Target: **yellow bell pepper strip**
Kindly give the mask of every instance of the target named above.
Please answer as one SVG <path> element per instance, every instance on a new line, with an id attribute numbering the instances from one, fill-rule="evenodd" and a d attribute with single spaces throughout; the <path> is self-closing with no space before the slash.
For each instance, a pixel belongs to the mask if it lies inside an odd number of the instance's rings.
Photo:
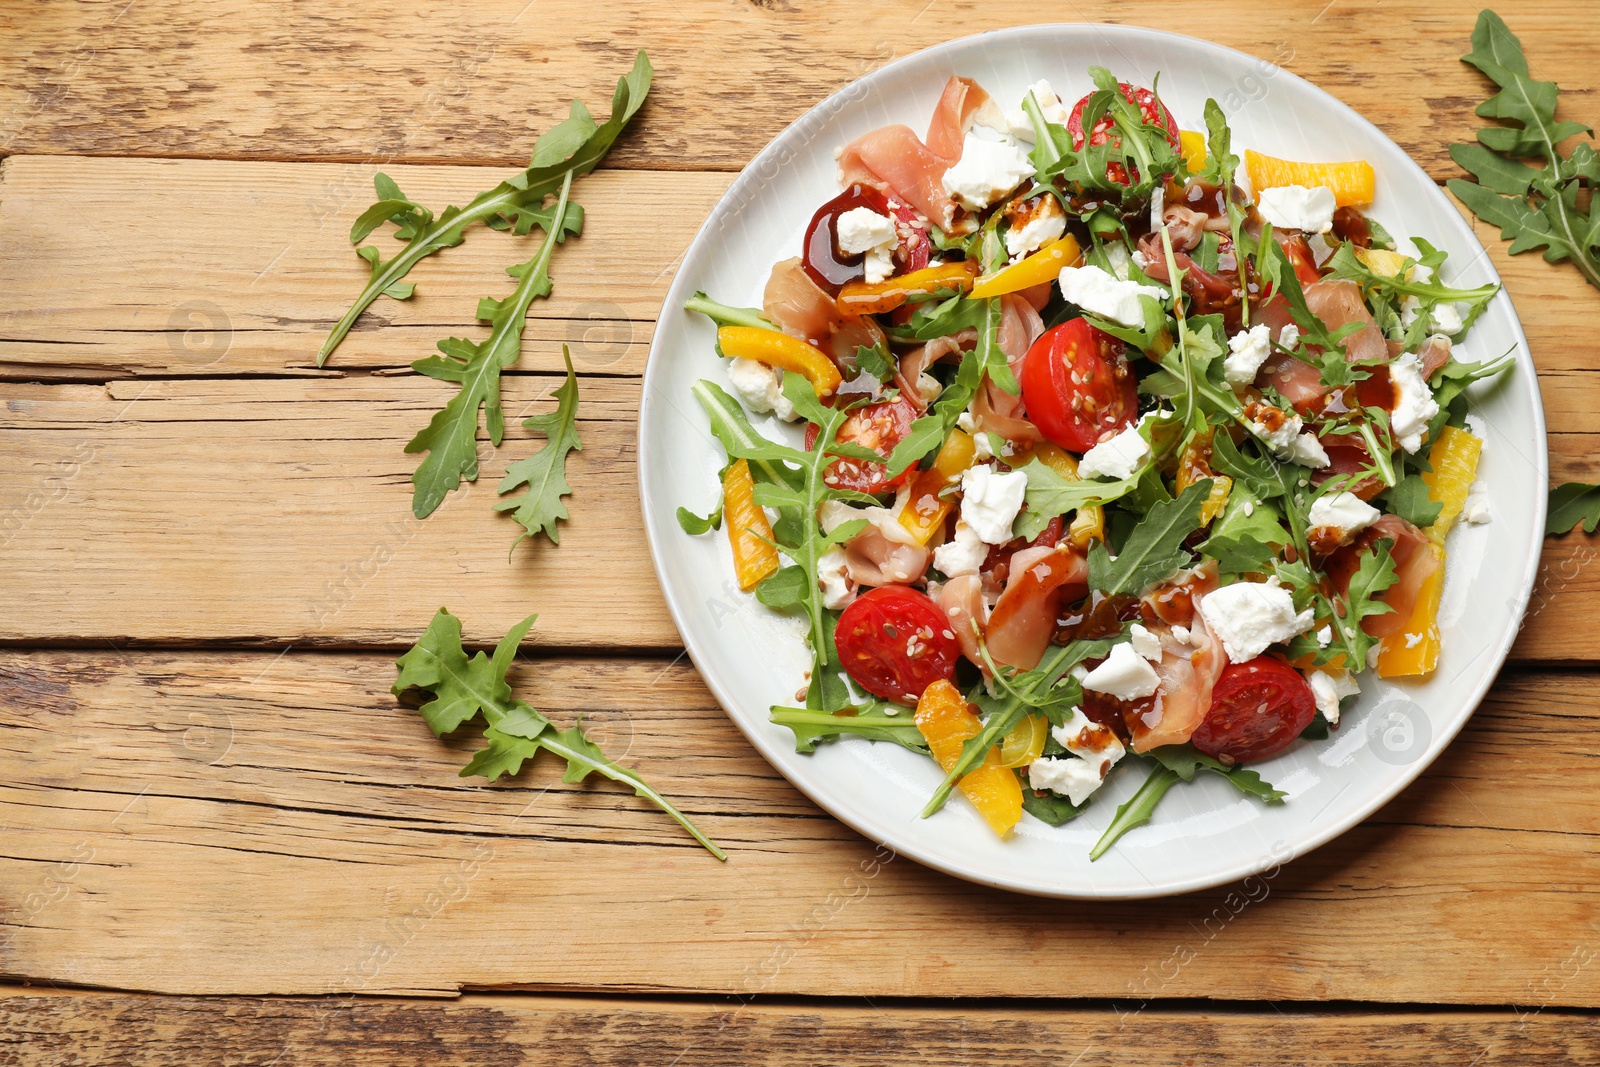
<path id="1" fill-rule="evenodd" d="M 1180 130 L 1180 150 L 1187 168 L 1191 174 L 1198 174 L 1205 165 L 1207 158 L 1205 139 L 1203 134 L 1194 131 Z"/>
<path id="2" fill-rule="evenodd" d="M 1093 540 L 1105 540 L 1104 509 L 1098 505 L 1078 509 L 1067 529 L 1067 542 L 1085 551 Z M 1065 480 L 1079 481 L 1078 462 L 1070 453 L 1049 442 L 1042 442 L 1034 445 L 1026 456 L 1018 456 L 1015 466 L 1023 466 L 1030 459 L 1037 459 Z"/>
<path id="3" fill-rule="evenodd" d="M 1391 277 L 1399 275 L 1405 266 L 1406 257 L 1398 252 L 1381 249 L 1353 247 L 1354 254 L 1361 262 L 1376 274 L 1383 276 Z"/>
<path id="4" fill-rule="evenodd" d="M 915 723 L 940 766 L 948 773 L 958 761 L 965 741 L 980 732 L 981 724 L 957 688 L 945 679 L 930 684 L 920 697 L 915 716 Z M 1022 808 L 1021 786 L 1014 772 L 1001 765 L 998 749 L 992 749 L 986 756 L 984 762 L 960 779 L 957 786 L 998 835 L 1006 838 L 1020 819 Z"/>
<path id="5" fill-rule="evenodd" d="M 958 261 L 929 267 L 874 283 L 857 280 L 845 283 L 834 301 L 842 313 L 856 316 L 887 313 L 901 306 L 914 295 L 927 295 L 943 290 L 964 293 L 972 289 L 977 273 L 977 264 L 967 261 Z"/>
<path id="6" fill-rule="evenodd" d="M 1208 525 L 1225 507 L 1231 492 L 1232 479 L 1228 476 L 1215 473 L 1210 465 L 1212 430 L 1207 429 L 1194 437 L 1180 456 L 1175 483 L 1175 492 L 1180 494 L 1192 484 L 1206 478 L 1212 478 L 1212 487 L 1201 507 L 1200 518 L 1202 526 Z"/>
<path id="7" fill-rule="evenodd" d="M 1372 202 L 1375 191 L 1375 172 L 1371 164 L 1363 160 L 1329 163 L 1310 163 L 1285 160 L 1247 149 L 1245 155 L 1246 167 L 1252 187 L 1258 196 L 1263 189 L 1292 185 L 1327 187 L 1333 191 L 1338 206 L 1359 206 Z"/>
<path id="8" fill-rule="evenodd" d="M 1027 715 L 1005 735 L 1000 748 L 1000 766 L 1013 769 L 1026 767 L 1040 758 L 1048 736 L 1049 722 L 1044 716 Z"/>
<path id="9" fill-rule="evenodd" d="M 723 326 L 718 331 L 718 343 L 725 356 L 752 359 L 776 368 L 800 373 L 810 380 L 820 398 L 832 395 L 842 381 L 842 375 L 832 361 L 818 349 L 804 341 L 774 330 L 743 326 Z"/>
<path id="10" fill-rule="evenodd" d="M 1433 524 L 1424 531 L 1433 542 L 1429 547 L 1440 564 L 1424 583 L 1405 629 L 1382 640 L 1377 669 L 1381 678 L 1425 675 L 1436 669 L 1442 641 L 1437 624 L 1446 556 L 1443 545 L 1447 534 L 1459 517 L 1476 476 L 1476 470 L 1483 442 L 1473 434 L 1455 427 L 1445 426 L 1430 450 L 1429 461 L 1432 471 L 1421 475 L 1429 488 L 1430 498 L 1443 506 Z"/>
<path id="11" fill-rule="evenodd" d="M 1067 234 L 1020 261 L 978 280 L 970 294 L 974 299 L 988 299 L 1030 288 L 1043 283 L 1055 281 L 1064 267 L 1077 265 L 1081 259 L 1081 249 L 1072 234 Z"/>
<path id="12" fill-rule="evenodd" d="M 951 432 L 930 468 L 918 472 L 911 485 L 906 504 L 899 514 L 900 524 L 921 543 L 926 544 L 941 527 L 954 505 L 950 499 L 940 495 L 942 490 L 958 481 L 965 470 L 971 466 L 975 457 L 975 442 L 969 434 L 958 429 Z"/>
<path id="13" fill-rule="evenodd" d="M 754 502 L 754 481 L 746 460 L 740 458 L 729 466 L 723 477 L 724 521 L 732 550 L 736 574 L 741 590 L 749 591 L 779 569 L 779 554 L 773 543 L 773 532 L 765 510 Z"/>

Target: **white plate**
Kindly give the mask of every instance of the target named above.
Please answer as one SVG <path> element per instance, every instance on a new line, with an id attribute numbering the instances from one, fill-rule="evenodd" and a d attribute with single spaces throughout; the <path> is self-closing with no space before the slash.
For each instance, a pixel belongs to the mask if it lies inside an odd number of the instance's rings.
<path id="1" fill-rule="evenodd" d="M 772 263 L 799 253 L 803 229 L 817 206 L 836 193 L 834 150 L 860 134 L 892 122 L 924 131 L 945 81 L 954 73 L 974 78 L 1001 102 L 1013 105 L 1035 79 L 1047 78 L 1068 103 L 1092 88 L 1086 68 L 1105 65 L 1122 80 L 1149 86 L 1159 72 L 1162 95 L 1184 129 L 1204 129 L 1200 110 L 1209 95 L 1224 105 L 1239 155 L 1245 147 L 1301 160 L 1367 159 L 1378 171 L 1377 195 L 1370 212 L 1398 238 L 1421 236 L 1450 252 L 1444 279 L 1464 287 L 1499 280 L 1480 243 L 1432 179 L 1378 129 L 1329 94 L 1266 62 L 1204 41 L 1156 31 L 1116 26 L 1050 25 L 997 31 L 940 45 L 888 65 L 826 99 L 778 136 L 738 177 L 693 241 L 666 299 L 644 377 L 639 446 L 642 502 L 651 549 L 667 601 L 693 660 L 727 713 L 772 765 L 826 810 L 875 841 L 952 875 L 1004 888 L 1057 897 L 1132 898 L 1184 892 L 1244 878 L 1324 843 L 1369 816 L 1416 777 L 1457 733 L 1488 690 L 1515 637 L 1535 579 L 1544 522 L 1547 461 L 1544 422 L 1533 365 L 1509 297 L 1498 295 L 1459 350 L 1466 359 L 1492 358 L 1515 348 L 1518 366 L 1501 385 L 1479 389 L 1474 425 L 1487 439 L 1480 476 L 1493 505 L 1493 522 L 1452 533 L 1442 611 L 1443 651 L 1440 669 L 1425 684 L 1372 683 L 1328 742 L 1299 744 L 1258 769 L 1290 797 L 1283 806 L 1266 808 L 1211 775 L 1168 792 L 1152 823 L 1130 833 L 1096 863 L 1086 856 L 1116 809 L 1142 782 L 1142 768 L 1118 769 L 1083 816 L 1058 829 L 1024 816 L 1012 839 L 1001 842 L 958 794 L 930 820 L 917 815 L 942 776 L 933 762 L 892 745 L 846 739 L 797 755 L 788 730 L 768 722 L 769 705 L 792 703 L 809 662 L 799 624 L 776 616 L 736 589 L 725 536 L 686 537 L 674 519 L 678 505 L 703 513 L 716 499 L 715 473 L 725 461 L 689 388 L 700 377 L 726 384 L 708 319 L 681 311 L 685 299 L 700 289 L 729 304 L 757 307 Z"/>

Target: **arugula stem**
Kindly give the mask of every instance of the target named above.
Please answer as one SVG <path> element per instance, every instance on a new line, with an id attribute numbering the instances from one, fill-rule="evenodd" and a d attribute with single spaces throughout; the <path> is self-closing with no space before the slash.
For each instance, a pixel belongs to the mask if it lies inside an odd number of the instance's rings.
<path id="1" fill-rule="evenodd" d="M 685 310 L 704 314 L 713 320 L 719 327 L 726 325 L 743 326 L 774 330 L 779 329 L 764 316 L 760 310 L 752 308 L 739 308 L 724 304 L 710 298 L 703 292 L 697 292 L 683 304 Z"/>
<path id="2" fill-rule="evenodd" d="M 1091 861 L 1097 860 L 1122 836 L 1131 830 L 1149 822 L 1157 805 L 1171 786 L 1180 780 L 1180 776 L 1163 765 L 1158 765 L 1135 794 L 1117 809 L 1115 816 L 1089 854 Z"/>
<path id="3" fill-rule="evenodd" d="M 1396 477 L 1391 453 L 1380 445 L 1370 423 L 1364 419 L 1357 424 L 1379 476 L 1385 485 L 1392 488 L 1396 485 Z"/>

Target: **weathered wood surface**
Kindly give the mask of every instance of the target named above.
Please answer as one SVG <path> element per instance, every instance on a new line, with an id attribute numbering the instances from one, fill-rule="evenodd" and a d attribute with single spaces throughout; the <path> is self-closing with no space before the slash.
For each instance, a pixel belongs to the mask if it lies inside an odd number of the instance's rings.
<path id="1" fill-rule="evenodd" d="M 1128 1012 L 1145 999 L 1346 1000 L 1558 1007 L 1596 1002 L 1600 813 L 1562 798 L 1591 796 L 1600 784 L 1589 742 L 1599 718 L 1588 673 L 1512 673 L 1463 733 L 1416 785 L 1362 826 L 1263 879 L 1155 903 L 1058 903 L 960 883 L 881 850 L 816 809 L 763 762 L 719 711 L 688 665 L 658 660 L 536 660 L 517 667 L 517 690 L 563 723 L 582 713 L 599 738 L 688 811 L 732 856 L 721 866 L 668 820 L 614 786 L 568 787 L 547 763 L 498 788 L 456 777 L 475 740 L 442 744 L 388 694 L 393 662 L 378 654 L 5 652 L 0 703 L 0 800 L 8 826 L 0 871 L 0 976 L 173 993 L 453 993 L 462 988 L 877 996 L 1093 997 L 1114 999 Z"/>
<path id="2" fill-rule="evenodd" d="M 22 1067 L 114 1067 L 133 1061 L 151 1067 L 205 1063 L 272 1063 L 285 1067 L 381 1062 L 389 1067 L 509 1067 L 521 1063 L 561 1067 L 623 1067 L 670 1063 L 685 1067 L 942 1064 L 957 1067 L 999 1062 L 1024 1067 L 1114 1067 L 1276 1067 L 1303 1062 L 1348 1067 L 1388 1061 L 1423 1067 L 1512 1064 L 1522 1067 L 1581 1067 L 1600 1063 L 1600 1029 L 1592 1016 L 1555 1011 L 1355 1012 L 1334 1014 L 1297 1011 L 1260 1014 L 1152 1009 L 1136 1014 L 1111 1009 L 838 1003 L 786 1004 L 474 994 L 449 1003 L 328 999 L 162 998 L 123 994 L 27 991 L 0 1000 L 0 1063 Z"/>
<path id="3" fill-rule="evenodd" d="M 494 0 L 451 10 L 447 17 L 393 0 L 303 11 L 260 0 L 196 7 L 178 0 L 107 1 L 18 7 L 0 16 L 8 47 L 0 57 L 0 152 L 266 159 L 522 164 L 528 155 L 527 131 L 547 128 L 576 94 L 601 113 L 637 48 L 647 48 L 659 72 L 647 113 L 650 135 L 628 137 L 612 164 L 635 168 L 736 170 L 788 123 L 836 89 L 891 60 L 953 37 L 1006 26 L 1056 21 L 1119 22 L 1202 36 L 1280 65 L 1330 91 L 1371 119 L 1435 174 L 1456 173 L 1445 147 L 1476 129 L 1470 111 L 1486 94 L 1482 76 L 1461 64 L 1479 4 L 1465 0 L 1428 0 L 1398 9 L 1379 0 L 1313 0 L 1233 11 L 1210 0 L 1137 4 L 1087 0 L 1064 7 L 1044 0 L 892 0 L 866 5 L 838 0 L 720 0 L 627 4 Z M 1600 43 L 1596 25 L 1567 6 L 1518 2 L 1499 5 L 1515 30 L 1536 46 L 1535 73 L 1560 83 L 1581 107 L 1600 82 L 1592 57 Z M 1270 107 L 1271 81 L 1241 87 L 1241 101 Z"/>

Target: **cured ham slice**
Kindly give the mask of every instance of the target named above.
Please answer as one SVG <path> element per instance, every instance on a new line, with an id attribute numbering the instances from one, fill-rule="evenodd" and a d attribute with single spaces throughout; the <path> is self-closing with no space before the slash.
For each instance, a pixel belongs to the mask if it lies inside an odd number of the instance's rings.
<path id="1" fill-rule="evenodd" d="M 1036 666 L 1051 642 L 1062 604 L 1087 595 L 1087 564 L 1083 556 L 1067 547 L 1024 548 L 1011 557 L 1007 584 L 987 623 L 986 636 L 989 652 L 995 663 L 1028 671 Z"/>
<path id="2" fill-rule="evenodd" d="M 840 180 L 844 185 L 857 180 L 880 187 L 900 197 L 942 228 L 950 229 L 958 206 L 945 194 L 942 183 L 944 172 L 961 158 L 964 135 L 973 115 L 990 97 L 972 80 L 953 76 L 947 83 L 933 117 L 925 141 L 904 125 L 886 126 L 858 138 L 843 149 L 839 159 Z"/>

